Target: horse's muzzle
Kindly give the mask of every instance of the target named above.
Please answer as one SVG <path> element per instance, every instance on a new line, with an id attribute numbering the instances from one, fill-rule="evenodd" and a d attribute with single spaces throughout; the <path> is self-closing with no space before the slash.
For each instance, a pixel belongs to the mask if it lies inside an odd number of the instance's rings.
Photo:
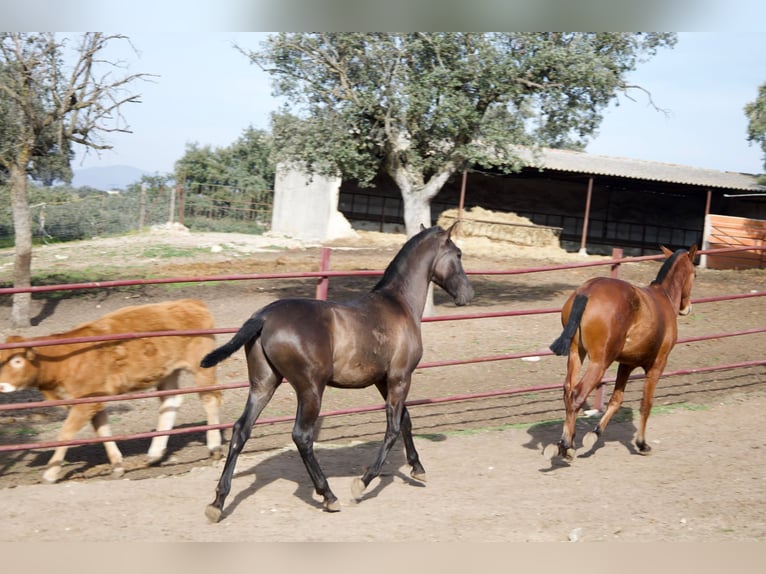
<path id="1" fill-rule="evenodd" d="M 466 286 L 461 288 L 457 292 L 453 297 L 456 305 L 459 306 L 463 306 L 469 304 L 473 299 L 475 293 L 473 288 L 470 284 Z"/>

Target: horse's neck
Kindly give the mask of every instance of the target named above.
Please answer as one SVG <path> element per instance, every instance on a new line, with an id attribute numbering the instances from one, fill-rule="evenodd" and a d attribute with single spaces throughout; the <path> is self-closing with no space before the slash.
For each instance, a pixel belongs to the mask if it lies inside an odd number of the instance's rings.
<path id="1" fill-rule="evenodd" d="M 672 307 L 676 310 L 681 307 L 682 289 L 683 287 L 678 264 L 675 267 L 671 269 L 661 283 L 657 285 L 666 295 L 670 301 Z"/>
<path id="2" fill-rule="evenodd" d="M 393 295 L 407 305 L 414 316 L 419 320 L 422 316 L 425 308 L 434 258 L 413 258 L 408 263 L 407 269 L 400 273 L 381 289 Z"/>

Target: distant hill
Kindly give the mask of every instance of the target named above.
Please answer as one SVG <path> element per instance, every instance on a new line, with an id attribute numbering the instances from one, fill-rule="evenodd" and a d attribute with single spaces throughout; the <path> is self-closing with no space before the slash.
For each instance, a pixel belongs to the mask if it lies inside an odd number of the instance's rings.
<path id="1" fill-rule="evenodd" d="M 128 185 L 138 182 L 143 175 L 150 175 L 150 173 L 131 166 L 116 165 L 112 166 L 97 167 L 74 170 L 72 182 L 72 187 L 79 187 L 86 186 L 105 191 L 114 190 L 125 190 Z"/>

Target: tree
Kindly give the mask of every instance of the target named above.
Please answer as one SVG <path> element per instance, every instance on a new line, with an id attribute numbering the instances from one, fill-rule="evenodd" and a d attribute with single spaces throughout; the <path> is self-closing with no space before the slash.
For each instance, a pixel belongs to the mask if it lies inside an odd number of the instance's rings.
<path id="1" fill-rule="evenodd" d="M 618 92 L 637 87 L 627 85 L 626 76 L 646 56 L 654 55 L 660 47 L 673 47 L 676 39 L 672 33 L 305 33 L 282 33 L 269 37 L 260 51 L 239 50 L 273 77 L 275 95 L 286 96 L 287 105 L 271 119 L 277 161 L 300 162 L 314 172 L 357 180 L 365 186 L 380 172 L 387 173 L 401 190 L 407 235 L 416 234 L 421 224 L 430 225 L 430 201 L 455 172 L 477 165 L 496 168 L 507 173 L 521 168 L 517 146 L 581 147 L 601 122 L 601 112 Z"/>
<path id="2" fill-rule="evenodd" d="M 0 178 L 6 179 L 10 190 L 15 240 L 15 252 L 13 276 L 14 287 L 23 288 L 31 285 L 32 236 L 27 186 L 29 177 L 45 182 L 57 180 L 71 181 L 72 143 L 100 150 L 112 148 L 104 140 L 104 135 L 113 132 L 130 132 L 121 112 L 123 104 L 137 102 L 139 96 L 127 91 L 129 83 L 148 74 L 130 74 L 114 76 L 121 64 L 106 60 L 103 55 L 106 48 L 115 41 L 129 41 L 126 36 L 97 33 L 83 34 L 71 57 L 66 49 L 70 39 L 61 39 L 52 33 L 0 33 Z M 30 324 L 30 293 L 14 294 L 11 316 L 13 326 L 24 327 Z"/>
<path id="3" fill-rule="evenodd" d="M 749 120 L 748 127 L 748 141 L 759 143 L 764 153 L 763 159 L 764 163 L 764 170 L 766 173 L 766 82 L 759 87 L 757 99 L 747 104 L 744 108 L 745 113 Z M 766 185 L 766 176 L 760 177 L 760 183 Z"/>
<path id="4" fill-rule="evenodd" d="M 263 190 L 272 189 L 275 175 L 275 168 L 270 156 L 272 147 L 270 135 L 265 131 L 248 127 L 234 143 L 226 147 L 213 149 L 209 146 L 201 146 L 197 143 L 187 143 L 184 156 L 175 163 L 175 173 L 178 181 L 187 181 L 199 188 L 203 189 L 207 186 L 224 186 L 242 189 Z"/>

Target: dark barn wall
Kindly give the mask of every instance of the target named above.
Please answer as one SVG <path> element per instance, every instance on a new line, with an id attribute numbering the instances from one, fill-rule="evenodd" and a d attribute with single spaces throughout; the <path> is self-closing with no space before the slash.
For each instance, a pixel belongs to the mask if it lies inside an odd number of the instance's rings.
<path id="1" fill-rule="evenodd" d="M 701 244 L 708 189 L 695 186 L 594 175 L 586 248 L 589 253 L 610 254 L 613 247 L 622 247 L 626 255 L 652 254 L 659 252 L 660 243 L 672 249 L 688 247 L 693 243 Z M 464 208 L 476 206 L 495 211 L 512 212 L 528 218 L 536 224 L 562 228 L 561 246 L 570 251 L 579 250 L 583 226 L 589 177 L 581 174 L 536 170 L 527 168 L 518 174 L 506 175 L 474 171 L 467 174 Z M 339 210 L 355 225 L 364 220 L 380 231 L 392 230 L 391 224 L 400 226 L 395 230 L 402 231 L 401 199 L 398 189 L 388 177 L 380 176 L 371 188 L 361 188 L 351 181 L 341 184 Z M 726 198 L 724 189 L 712 191 L 711 212 L 764 219 L 766 204 L 762 198 Z M 458 207 L 462 182 L 462 172 L 454 175 L 432 202 L 432 222 L 436 222 L 441 211 Z"/>

